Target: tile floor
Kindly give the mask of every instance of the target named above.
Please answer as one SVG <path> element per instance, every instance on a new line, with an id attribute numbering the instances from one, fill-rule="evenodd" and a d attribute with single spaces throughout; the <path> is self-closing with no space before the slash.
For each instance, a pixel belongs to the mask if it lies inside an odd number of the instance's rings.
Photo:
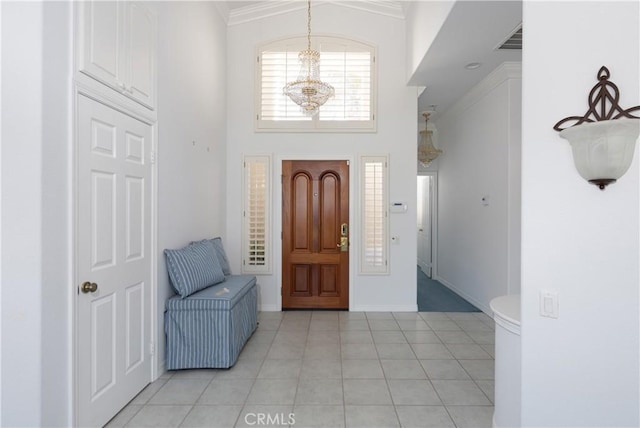
<path id="1" fill-rule="evenodd" d="M 253 426 L 330 427 L 491 427 L 493 410 L 494 368 L 494 320 L 482 313 L 393 313 L 313 311 L 259 313 L 259 327 L 247 344 L 234 368 L 222 370 L 188 370 L 167 372 L 144 390 L 110 422 L 107 426 L 148 427 L 238 427 Z"/>

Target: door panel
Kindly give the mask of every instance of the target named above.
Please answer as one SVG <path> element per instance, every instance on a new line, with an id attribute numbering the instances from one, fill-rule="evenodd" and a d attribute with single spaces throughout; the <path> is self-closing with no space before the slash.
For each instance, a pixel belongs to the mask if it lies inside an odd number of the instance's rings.
<path id="1" fill-rule="evenodd" d="M 77 272 L 79 285 L 85 282 L 98 284 L 96 290 L 87 292 L 77 291 L 77 353 L 76 357 L 78 420 L 78 426 L 103 426 L 142 389 L 151 381 L 150 325 L 150 294 L 151 262 L 150 258 L 151 168 L 148 162 L 151 143 L 151 126 L 84 96 L 79 96 L 77 117 L 78 135 Z"/>
<path id="2" fill-rule="evenodd" d="M 138 2 L 127 3 L 128 20 L 127 18 L 128 60 L 128 95 L 147 106 L 152 108 L 155 104 L 154 94 L 155 70 L 155 50 L 156 21 L 152 11 L 144 5 Z"/>
<path id="3" fill-rule="evenodd" d="M 93 2 L 83 2 L 81 11 L 83 24 L 80 28 L 83 33 L 81 37 L 83 44 L 80 69 L 84 72 L 112 86 L 117 86 L 124 78 L 124 69 L 123 58 L 124 41 L 122 37 L 123 32 L 121 27 L 124 11 L 122 2 L 110 1 L 97 1 Z"/>
<path id="4" fill-rule="evenodd" d="M 347 161 L 283 161 L 283 281 L 282 286 L 283 308 L 323 308 L 348 309 L 348 293 L 349 259 L 348 244 L 343 250 L 339 245 L 341 241 L 341 226 L 348 223 L 349 207 L 349 167 Z"/>

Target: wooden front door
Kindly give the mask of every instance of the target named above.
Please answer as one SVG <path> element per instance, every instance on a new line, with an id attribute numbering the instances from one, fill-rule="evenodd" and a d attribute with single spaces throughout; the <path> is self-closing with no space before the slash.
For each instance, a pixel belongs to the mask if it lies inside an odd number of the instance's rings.
<path id="1" fill-rule="evenodd" d="M 349 247 L 348 243 L 349 189 L 349 166 L 347 161 L 283 161 L 283 194 L 283 254 L 282 309 L 302 308 L 348 309 Z"/>

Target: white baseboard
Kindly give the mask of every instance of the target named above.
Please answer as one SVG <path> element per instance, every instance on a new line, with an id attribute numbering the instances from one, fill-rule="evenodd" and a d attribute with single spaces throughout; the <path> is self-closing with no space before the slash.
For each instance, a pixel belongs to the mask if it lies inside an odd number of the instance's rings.
<path id="1" fill-rule="evenodd" d="M 417 304 L 412 305 L 358 305 L 350 308 L 349 311 L 354 312 L 417 312 Z M 279 312 L 280 310 L 274 305 L 261 305 L 259 310 L 263 312 Z"/>
<path id="2" fill-rule="evenodd" d="M 425 275 L 429 276 L 429 274 L 428 273 L 431 268 L 431 267 L 427 265 L 427 263 L 420 261 L 417 262 L 417 263 L 420 268 Z"/>
<path id="3" fill-rule="evenodd" d="M 493 311 L 489 307 L 489 306 L 479 301 L 475 298 L 462 290 L 458 287 L 438 275 L 437 277 L 433 278 L 438 281 L 471 303 L 483 312 L 489 316 L 493 317 Z"/>
<path id="4" fill-rule="evenodd" d="M 153 381 L 152 382 L 156 380 L 162 376 L 166 371 L 166 367 L 165 360 L 164 358 L 160 361 L 158 361 L 158 366 L 155 374 L 155 378 L 151 380 Z"/>

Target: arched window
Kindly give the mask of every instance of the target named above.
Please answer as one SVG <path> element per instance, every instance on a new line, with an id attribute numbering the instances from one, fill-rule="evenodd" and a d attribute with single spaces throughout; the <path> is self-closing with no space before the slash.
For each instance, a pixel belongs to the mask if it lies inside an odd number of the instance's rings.
<path id="1" fill-rule="evenodd" d="M 297 79 L 299 72 L 298 52 L 307 48 L 307 37 L 287 38 L 258 47 L 257 62 L 257 99 L 256 130 L 261 131 L 336 131 L 375 132 L 375 117 L 376 81 L 375 74 L 375 47 L 345 38 L 322 36 L 313 36 L 312 41 L 312 48 L 318 50 L 321 56 L 320 63 L 321 80 L 332 85 L 335 90 L 335 96 L 322 106 L 318 114 L 312 117 L 307 117 L 302 114 L 299 107 L 283 93 L 283 87 L 289 82 Z"/>

